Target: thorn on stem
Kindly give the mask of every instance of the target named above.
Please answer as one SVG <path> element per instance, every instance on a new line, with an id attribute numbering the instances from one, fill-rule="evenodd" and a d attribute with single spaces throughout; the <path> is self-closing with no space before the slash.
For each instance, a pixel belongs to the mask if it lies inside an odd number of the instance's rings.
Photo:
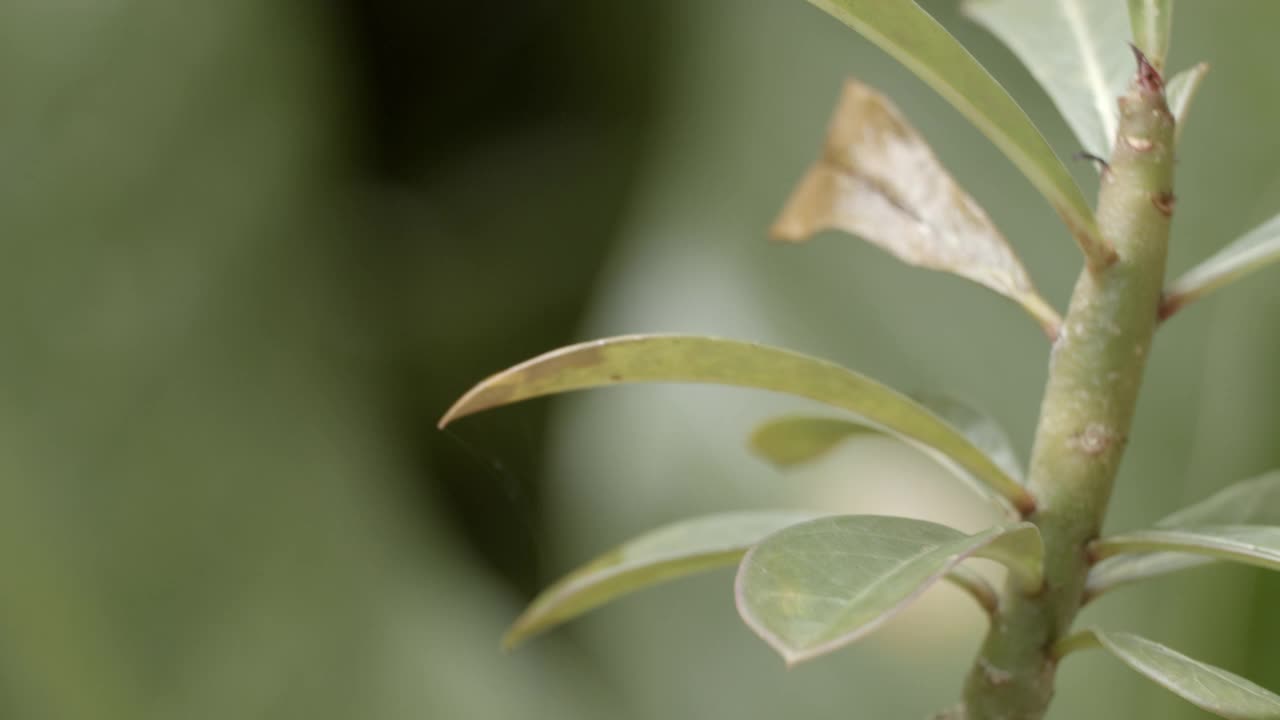
<path id="1" fill-rule="evenodd" d="M 1162 93 L 1164 88 L 1163 80 L 1158 70 L 1151 64 L 1146 56 L 1136 45 L 1129 44 L 1138 66 L 1136 80 L 1140 88 L 1146 91 L 1154 93 Z"/>
<path id="2" fill-rule="evenodd" d="M 1152 196 L 1152 202 L 1158 211 L 1167 217 L 1172 217 L 1176 202 L 1176 197 L 1171 191 L 1163 191 Z"/>

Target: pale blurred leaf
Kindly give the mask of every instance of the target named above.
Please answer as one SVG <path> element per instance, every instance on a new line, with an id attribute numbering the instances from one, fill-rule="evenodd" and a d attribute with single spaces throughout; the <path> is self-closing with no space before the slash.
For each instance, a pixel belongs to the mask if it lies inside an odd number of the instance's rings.
<path id="1" fill-rule="evenodd" d="M 977 202 L 954 181 L 926 142 L 885 96 L 862 83 L 850 79 L 846 84 L 828 129 L 823 155 L 808 171 L 788 201 L 772 230 L 775 239 L 798 243 L 823 230 L 838 229 L 854 234 L 888 251 L 908 264 L 957 274 L 985 286 L 1021 304 L 1052 338 L 1061 319 L 1036 291 L 1027 272 L 1003 236 Z"/>
<path id="2" fill-rule="evenodd" d="M 858 421 L 838 418 L 798 415 L 792 415 L 772 419 L 761 424 L 752 433 L 748 442 L 750 449 L 761 458 L 780 468 L 787 468 L 807 463 L 822 457 L 852 437 L 880 432 L 877 428 Z"/>
<path id="3" fill-rule="evenodd" d="M 966 13 L 996 35 L 1018 56 L 1049 95 L 1085 150 L 1106 157 L 1114 142 L 1119 117 L 1117 102 L 1133 72 L 1133 61 L 1128 47 L 1130 36 L 1124 5 L 1117 0 L 968 0 L 963 6 Z"/>
<path id="4" fill-rule="evenodd" d="M 1030 587 L 1039 586 L 1042 551 L 1038 529 L 1028 523 L 991 529 L 971 536 L 946 526 L 907 518 L 876 516 L 841 516 L 822 518 L 784 529 L 764 540 L 743 558 L 734 587 L 739 611 L 746 623 L 791 664 L 811 659 L 853 643 L 895 616 L 966 558 L 975 556 L 988 557 L 1004 562 Z"/>

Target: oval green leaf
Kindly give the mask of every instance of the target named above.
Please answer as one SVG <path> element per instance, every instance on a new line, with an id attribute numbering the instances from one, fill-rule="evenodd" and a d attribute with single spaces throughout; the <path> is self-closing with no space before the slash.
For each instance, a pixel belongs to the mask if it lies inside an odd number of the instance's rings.
<path id="1" fill-rule="evenodd" d="M 862 238 L 910 265 L 953 273 L 985 286 L 1019 303 L 1038 322 L 1049 337 L 1056 337 L 1062 319 L 1036 291 L 1026 270 L 1001 233 L 978 203 L 955 182 L 925 141 L 887 97 L 866 85 L 849 79 L 829 125 L 824 153 L 801 180 L 771 230 L 775 239 L 800 243 L 820 231 L 837 228 Z"/>
<path id="2" fill-rule="evenodd" d="M 512 649 L 529 638 L 631 592 L 695 573 L 737 563 L 751 546 L 780 529 L 811 519 L 812 513 L 788 512 L 742 512 L 719 514 L 683 521 L 654 530 L 624 544 L 578 568 L 540 593 L 514 623 L 503 638 L 504 649 Z"/>
<path id="3" fill-rule="evenodd" d="M 1038 530 L 1029 523 L 993 528 L 972 536 L 932 522 L 896 517 L 872 516 L 841 516 L 822 518 L 786 528 L 762 541 L 744 556 L 735 581 L 735 598 L 743 620 L 791 665 L 825 654 L 858 640 L 897 614 L 966 558 L 980 555 L 1007 563 L 1026 588 L 1041 585 L 1042 549 Z"/>
<path id="4" fill-rule="evenodd" d="M 1280 214 L 1255 228 L 1187 272 L 1170 285 L 1166 290 L 1160 313 L 1162 318 L 1167 318 L 1187 304 L 1264 267 L 1280 259 Z"/>
<path id="5" fill-rule="evenodd" d="M 1092 211 L 1072 176 L 1019 105 L 976 59 L 929 14 L 911 0 L 808 0 L 886 51 L 927 83 L 989 138 L 1046 198 L 1063 219 L 1092 266 L 1103 267 L 1115 256 L 1100 234 Z"/>
<path id="6" fill-rule="evenodd" d="M 1156 523 L 1156 527 L 1171 529 L 1221 525 L 1280 525 L 1280 471 L 1273 471 L 1261 476 L 1234 484 L 1207 499 L 1167 516 Z M 1087 596 L 1093 597 L 1119 586 L 1176 571 L 1214 562 L 1212 557 L 1179 553 L 1158 552 L 1154 553 L 1120 555 L 1101 562 L 1090 571 L 1086 589 Z"/>
<path id="7" fill-rule="evenodd" d="M 1129 0 L 1129 7 L 1134 44 L 1147 58 L 1156 69 L 1162 72 L 1169 49 L 1173 14 L 1173 0 Z"/>
<path id="8" fill-rule="evenodd" d="M 1089 629 L 1076 634 L 1063 644 L 1075 649 L 1102 647 L 1134 670 L 1198 707 L 1215 715 L 1232 720 L 1275 720 L 1280 717 L 1280 696 L 1235 674 L 1191 658 L 1153 641 L 1128 633 Z"/>
<path id="9" fill-rule="evenodd" d="M 1035 507 L 1031 494 L 960 433 L 925 408 L 880 383 L 832 363 L 777 348 L 716 338 L 672 335 L 632 335 L 594 341 L 562 348 L 535 358 L 486 379 L 460 398 L 438 423 L 442 427 L 459 418 L 486 409 L 552 394 L 624 383 L 651 382 L 713 383 L 769 390 L 811 399 L 854 413 L 900 437 L 941 453 L 982 483 L 981 490 L 1025 514 Z"/>
<path id="10" fill-rule="evenodd" d="M 1085 149 L 1100 156 L 1108 156 L 1114 143 L 1119 117 L 1117 99 L 1124 91 L 1133 72 L 1133 61 L 1129 49 L 1128 24 L 1123 4 L 1114 0 L 969 0 L 963 6 L 964 12 L 995 35 L 1013 51 L 1045 90 Z"/>
<path id="11" fill-rule="evenodd" d="M 749 444 L 754 453 L 783 469 L 812 461 L 826 454 L 851 437 L 872 432 L 883 432 L 878 428 L 857 421 L 826 417 L 794 415 L 773 419 L 759 426 L 752 434 Z M 1008 475 L 1021 483 L 1024 479 L 1024 471 L 1007 435 L 993 418 L 958 400 L 939 394 L 913 394 L 911 398 L 945 421 L 982 451 Z M 948 469 L 959 470 L 944 457 L 937 457 Z"/>
<path id="12" fill-rule="evenodd" d="M 1202 83 L 1210 68 L 1209 64 L 1202 62 L 1175 75 L 1166 86 L 1166 97 L 1169 108 L 1175 119 L 1175 141 L 1179 140 L 1191 105 Z"/>
<path id="13" fill-rule="evenodd" d="M 1205 557 L 1209 559 L 1232 561 L 1280 571 L 1280 526 L 1248 525 L 1222 525 L 1191 528 L 1141 530 L 1104 538 L 1091 545 L 1096 557 L 1102 559 L 1126 553 L 1159 553 L 1163 552 L 1186 553 Z"/>

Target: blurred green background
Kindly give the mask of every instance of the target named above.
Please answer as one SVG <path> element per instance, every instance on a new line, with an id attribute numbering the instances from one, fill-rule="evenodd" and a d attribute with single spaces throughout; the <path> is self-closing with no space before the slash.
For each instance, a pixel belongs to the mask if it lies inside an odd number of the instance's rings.
<path id="1" fill-rule="evenodd" d="M 817 148 L 841 80 L 851 73 L 888 91 L 1007 234 L 1050 299 L 1064 303 L 1080 259 L 1050 209 L 991 145 L 902 67 L 800 0 L 559 0 L 483 3 L 111 0 L 10 0 L 0 5 L 0 657 L 0 713 L 9 718 L 628 718 L 920 718 L 954 700 L 983 624 L 968 602 L 944 587 L 860 645 L 790 671 L 735 618 L 728 571 L 644 592 L 502 657 L 497 638 L 525 601 L 557 574 L 651 525 L 705 511 L 773 505 L 916 515 L 977 529 L 984 511 L 926 459 L 890 441 L 870 439 L 809 470 L 783 478 L 745 453 L 742 440 L 756 422 L 795 403 L 763 394 L 698 387 L 625 388 L 496 410 L 439 433 L 433 425 L 450 401 L 482 376 L 565 342 L 627 331 L 695 331 L 779 344 L 833 359 L 904 389 L 947 390 L 999 417 L 1026 453 L 1048 354 L 1039 330 L 1011 305 L 965 281 L 909 269 L 869 246 L 833 233 L 800 248 L 769 245 L 764 229 Z M 1272 269 L 1187 310 L 1160 333 L 1109 527 L 1132 527 L 1280 462 L 1280 285 Z M 1280 3 L 1186 0 L 1178 6 L 1172 67 L 1207 59 L 1214 66 L 1185 131 L 1171 272 L 1179 272 L 1280 208 L 1280 77 L 1273 58 Z M 1280 576 L 1227 566 L 1189 572 L 1104 598 L 1085 620 L 1133 629 L 1280 690 Z M 1053 718 L 1201 718 L 1197 712 L 1097 653 L 1065 664 Z M 1077 149 L 1044 95 L 1010 54 L 945 1 L 925 2 L 1021 100 L 1064 157 Z M 1075 167 L 1090 194 L 1091 169 Z"/>

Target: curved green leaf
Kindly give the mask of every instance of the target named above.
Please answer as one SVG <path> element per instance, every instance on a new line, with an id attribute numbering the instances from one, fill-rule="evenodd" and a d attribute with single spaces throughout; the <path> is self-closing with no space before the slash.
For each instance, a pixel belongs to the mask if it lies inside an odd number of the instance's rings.
<path id="1" fill-rule="evenodd" d="M 1041 585 L 1042 550 L 1038 529 L 1029 523 L 993 528 L 972 536 L 936 523 L 897 517 L 869 516 L 841 516 L 822 518 L 786 528 L 760 542 L 743 558 L 735 583 L 736 604 L 745 622 L 780 654 L 789 665 L 811 659 L 854 642 L 893 617 L 966 558 L 979 555 L 1006 562 L 1027 589 Z"/>
<path id="2" fill-rule="evenodd" d="M 514 623 L 503 638 L 504 648 L 511 649 L 533 636 L 631 592 L 698 572 L 737 563 L 748 548 L 776 531 L 813 518 L 813 513 L 787 512 L 740 512 L 714 515 L 683 521 L 654 530 L 624 544 L 573 571 L 540 593 Z"/>
<path id="3" fill-rule="evenodd" d="M 1129 0 L 1130 17 L 1134 43 L 1156 69 L 1162 72 L 1168 52 L 1170 41 L 1173 11 L 1173 0 Z"/>
<path id="4" fill-rule="evenodd" d="M 1280 525 L 1280 471 L 1273 471 L 1256 478 L 1234 484 L 1205 500 L 1165 517 L 1156 523 L 1157 528 L 1193 528 L 1199 526 L 1232 525 Z M 1119 586 L 1168 573 L 1213 562 L 1211 557 L 1181 553 L 1158 552 L 1154 553 L 1120 555 L 1101 562 L 1090 571 L 1085 594 L 1093 597 Z"/>
<path id="5" fill-rule="evenodd" d="M 1175 75 L 1166 85 L 1166 97 L 1169 108 L 1175 119 L 1175 142 L 1180 138 L 1190 107 L 1202 83 L 1210 68 L 1208 63 L 1202 62 Z"/>
<path id="6" fill-rule="evenodd" d="M 763 423 L 752 434 L 749 444 L 753 452 L 782 469 L 812 461 L 826 454 L 850 437 L 880 430 L 861 422 L 836 418 L 796 415 L 779 417 Z M 1024 480 L 1024 471 L 1008 437 L 995 420 L 968 405 L 947 396 L 934 394 L 912 394 L 911 398 L 945 421 L 983 452 L 1009 476 L 1020 482 Z M 955 470 L 954 464 L 941 457 L 943 464 Z"/>
<path id="7" fill-rule="evenodd" d="M 896 435 L 943 454 L 983 484 L 979 487 L 1025 513 L 1035 507 L 1030 493 L 955 429 L 910 399 L 866 377 L 826 361 L 767 346 L 715 338 L 672 335 L 632 335 L 599 340 L 566 347 L 535 358 L 484 380 L 459 399 L 440 421 L 441 428 L 456 419 L 486 409 L 546 395 L 610 385 L 641 382 L 679 382 L 714 383 L 776 391 L 819 401 L 857 414 Z"/>
<path id="8" fill-rule="evenodd" d="M 1084 148 L 1101 156 L 1108 156 L 1115 140 L 1119 116 L 1117 102 L 1133 73 L 1133 61 L 1129 49 L 1128 24 L 1123 4 L 1114 0 L 968 0 L 963 6 L 965 13 L 994 34 L 1014 52 L 1046 91 Z"/>
<path id="9" fill-rule="evenodd" d="M 1131 668 L 1182 698 L 1206 711 L 1231 720 L 1275 720 L 1280 717 L 1280 696 L 1237 675 L 1186 656 L 1156 642 L 1128 633 L 1088 629 L 1074 635 L 1059 646 L 1071 650 L 1098 647 L 1104 648 Z"/>
<path id="10" fill-rule="evenodd" d="M 1270 264 L 1280 260 L 1280 214 L 1244 235 L 1184 274 L 1167 288 L 1161 310 L 1161 318 L 1168 318 L 1183 306 Z"/>
<path id="11" fill-rule="evenodd" d="M 1101 539 L 1092 545 L 1096 557 L 1102 559 L 1125 553 L 1141 553 L 1164 552 L 1187 553 L 1212 559 L 1233 561 L 1280 571 L 1280 526 L 1248 525 L 1222 525 L 1180 529 L 1154 529 L 1129 532 Z"/>
<path id="12" fill-rule="evenodd" d="M 1056 337 L 1062 319 L 1035 289 L 1021 262 L 982 208 L 953 180 L 926 142 L 887 97 L 866 85 L 849 79 L 829 125 L 824 153 L 796 187 L 771 231 L 775 239 L 800 243 L 821 230 L 838 229 L 860 237 L 911 265 L 950 272 L 990 288 L 1022 305 L 1050 337 Z"/>
<path id="13" fill-rule="evenodd" d="M 970 121 L 999 148 L 1043 195 L 1062 217 L 1092 266 L 1106 266 L 1114 253 L 1099 234 L 1092 210 L 1066 168 L 1025 113 L 1008 93 L 972 55 L 932 17 L 911 0 L 808 0 L 814 5 L 832 15 L 889 53 L 928 84 Z"/>

